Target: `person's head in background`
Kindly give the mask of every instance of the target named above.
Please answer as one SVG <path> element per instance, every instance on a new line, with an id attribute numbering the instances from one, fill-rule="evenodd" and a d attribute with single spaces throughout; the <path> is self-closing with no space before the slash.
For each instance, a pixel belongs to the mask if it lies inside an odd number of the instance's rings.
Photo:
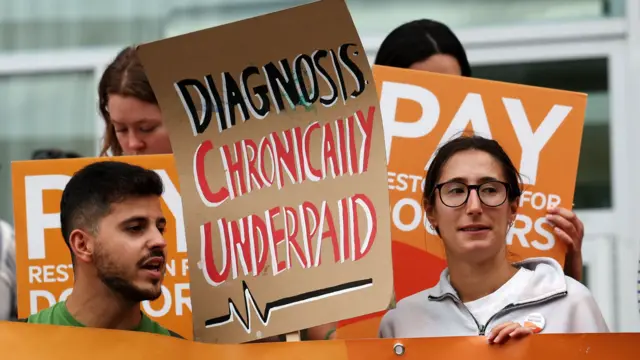
<path id="1" fill-rule="evenodd" d="M 121 51 L 103 73 L 98 89 L 99 97 L 99 109 L 105 122 L 105 130 L 104 141 L 101 156 L 106 156 L 110 151 L 113 156 L 128 155 L 157 154 L 172 154 L 170 139 L 164 124 L 158 102 L 144 71 L 143 67 L 136 54 L 135 47 L 127 47 Z"/>
<path id="2" fill-rule="evenodd" d="M 471 77 L 471 70 L 466 53 L 460 41 L 446 25 L 432 20 L 422 19 L 406 23 L 393 30 L 383 41 L 376 55 L 375 64 L 385 66 L 433 72 L 438 73 Z"/>
<path id="3" fill-rule="evenodd" d="M 37 149 L 32 152 L 31 159 L 34 160 L 56 159 L 73 158 L 81 158 L 82 156 L 75 152 L 71 151 L 67 151 L 55 148 L 51 148 L 49 149 Z"/>

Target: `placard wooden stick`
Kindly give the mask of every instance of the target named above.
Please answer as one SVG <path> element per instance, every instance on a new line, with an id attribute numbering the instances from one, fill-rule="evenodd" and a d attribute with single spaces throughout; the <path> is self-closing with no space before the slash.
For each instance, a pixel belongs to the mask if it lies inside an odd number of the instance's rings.
<path id="1" fill-rule="evenodd" d="M 290 333 L 288 333 L 286 335 L 286 342 L 296 342 L 301 341 L 300 332 L 298 331 Z"/>

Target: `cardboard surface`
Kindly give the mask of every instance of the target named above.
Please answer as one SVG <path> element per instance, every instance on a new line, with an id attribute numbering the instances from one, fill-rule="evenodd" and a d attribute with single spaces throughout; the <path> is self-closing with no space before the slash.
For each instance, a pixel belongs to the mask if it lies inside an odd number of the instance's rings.
<path id="1" fill-rule="evenodd" d="M 244 342 L 285 333 L 386 309 L 392 290 L 392 274 L 389 205 L 384 137 L 376 90 L 367 58 L 345 3 L 340 0 L 326 0 L 218 27 L 142 45 L 137 50 L 162 109 L 165 125 L 169 130 L 180 182 L 190 263 L 194 264 L 190 276 L 195 338 L 200 341 L 218 343 Z"/>

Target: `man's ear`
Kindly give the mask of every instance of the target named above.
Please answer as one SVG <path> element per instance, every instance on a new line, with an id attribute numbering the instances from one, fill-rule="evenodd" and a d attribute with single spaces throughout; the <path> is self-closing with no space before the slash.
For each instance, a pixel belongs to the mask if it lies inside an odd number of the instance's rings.
<path id="1" fill-rule="evenodd" d="M 80 229 L 76 229 L 71 232 L 69 239 L 69 244 L 72 251 L 76 259 L 85 262 L 91 262 L 93 255 L 95 244 L 95 240 L 93 236 L 85 231 Z"/>

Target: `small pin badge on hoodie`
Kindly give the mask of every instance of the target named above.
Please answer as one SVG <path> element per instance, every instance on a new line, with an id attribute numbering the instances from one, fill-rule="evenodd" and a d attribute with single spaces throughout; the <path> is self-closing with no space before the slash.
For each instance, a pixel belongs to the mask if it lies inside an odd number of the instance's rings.
<path id="1" fill-rule="evenodd" d="M 542 314 L 538 313 L 534 313 L 530 314 L 525 318 L 523 326 L 529 328 L 531 328 L 534 333 L 538 333 L 542 331 L 544 328 L 546 323 L 545 319 Z"/>

